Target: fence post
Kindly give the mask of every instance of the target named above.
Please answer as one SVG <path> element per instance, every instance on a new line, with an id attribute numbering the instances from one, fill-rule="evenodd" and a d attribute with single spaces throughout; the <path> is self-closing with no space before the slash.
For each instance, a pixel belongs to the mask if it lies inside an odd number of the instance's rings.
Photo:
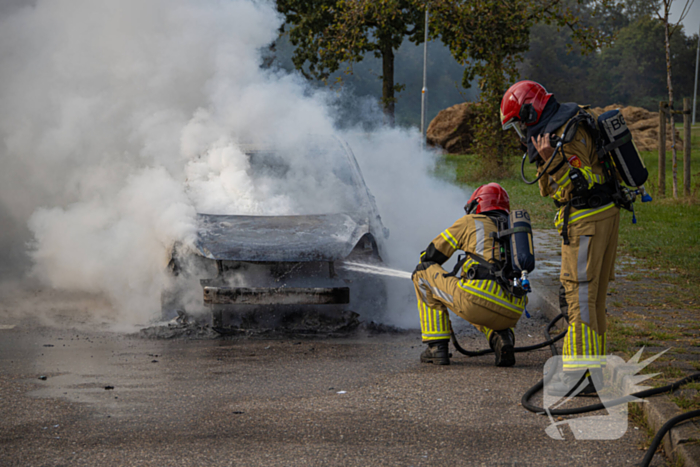
<path id="1" fill-rule="evenodd" d="M 659 134 L 658 155 L 659 153 L 658 162 L 658 197 L 665 197 L 666 179 L 665 171 L 666 165 L 666 117 L 665 112 L 667 104 L 662 101 L 659 104 Z"/>
<path id="2" fill-rule="evenodd" d="M 691 194 L 691 137 L 691 126 L 690 103 L 689 98 L 684 98 L 683 103 L 684 138 L 684 182 L 684 195 L 689 198 Z"/>

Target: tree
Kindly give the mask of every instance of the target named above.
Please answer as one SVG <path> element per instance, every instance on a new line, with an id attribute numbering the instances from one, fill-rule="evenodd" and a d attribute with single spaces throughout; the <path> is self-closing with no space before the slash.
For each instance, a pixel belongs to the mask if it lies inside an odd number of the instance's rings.
<path id="1" fill-rule="evenodd" d="M 559 0 L 483 0 L 476 2 L 465 0 L 434 0 L 431 4 L 432 20 L 431 24 L 435 24 L 435 31 L 450 48 L 455 58 L 466 66 L 463 82 L 463 87 L 469 87 L 469 83 L 477 76 L 481 95 L 475 142 L 476 152 L 485 159 L 488 175 L 502 175 L 506 169 L 505 156 L 514 153 L 514 141 L 501 130 L 499 118 L 500 100 L 510 84 L 516 80 L 519 74 L 518 65 L 529 46 L 530 31 L 533 26 L 541 21 L 568 28 L 572 39 L 578 43 L 584 52 L 595 51 L 607 38 L 605 31 L 582 22 L 575 4 L 567 6 Z M 609 0 L 603 0 L 599 3 L 604 7 L 609 4 Z"/>
<path id="2" fill-rule="evenodd" d="M 519 76 L 523 79 L 529 79 L 543 84 L 550 92 L 554 92 L 559 102 L 577 102 L 583 104 L 593 104 L 605 99 L 606 86 L 602 86 L 591 80 L 591 75 L 596 74 L 599 61 L 598 54 L 582 54 L 580 47 L 575 43 L 572 48 L 566 45 L 572 42 L 570 31 L 541 23 L 536 25 L 531 29 L 529 50 L 524 54 L 524 59 L 519 65 Z"/>
<path id="3" fill-rule="evenodd" d="M 668 94 L 669 98 L 670 120 L 672 140 L 672 156 L 673 194 L 674 198 L 678 198 L 677 175 L 677 151 L 675 141 L 675 122 L 673 104 L 674 106 L 674 98 L 672 78 L 671 49 L 671 37 L 687 14 L 694 0 L 687 0 L 676 24 L 669 23 L 669 17 L 671 6 L 674 0 L 661 0 L 661 7 L 657 13 L 657 15 L 662 22 L 664 27 L 664 41 L 666 60 L 666 69 Z M 690 144 L 689 140 L 686 144 Z"/>
<path id="4" fill-rule="evenodd" d="M 394 65 L 395 53 L 405 38 L 417 44 L 423 41 L 425 3 L 417 0 L 277 0 L 278 10 L 284 15 L 289 26 L 290 41 L 296 48 L 293 58 L 294 65 L 308 78 L 320 79 L 325 82 L 344 63 L 352 64 L 363 60 L 365 54 L 371 53 L 382 59 L 382 105 L 389 122 L 393 125 L 396 99 L 396 93 L 403 89 L 403 85 L 394 82 Z"/>
<path id="5" fill-rule="evenodd" d="M 520 0 L 507 0 L 503 3 L 492 0 L 473 2 L 440 0 L 432 6 L 432 20 L 437 32 L 449 47 L 454 57 L 466 66 L 462 84 L 467 89 L 475 78 L 479 77 L 480 100 L 473 146 L 476 153 L 482 156 L 484 175 L 503 176 L 506 154 L 514 150 L 512 139 L 506 137 L 500 126 L 498 117 L 500 101 L 509 84 L 517 75 L 517 64 L 521 54 L 527 50 L 529 38 L 528 12 L 525 6 L 528 2 Z"/>
<path id="6" fill-rule="evenodd" d="M 467 89 L 477 76 L 480 92 L 480 113 L 475 143 L 476 152 L 485 158 L 488 173 L 492 175 L 502 174 L 506 155 L 514 152 L 514 141 L 501 130 L 498 117 L 500 100 L 506 89 L 518 76 L 517 65 L 528 48 L 530 28 L 542 20 L 568 28 L 572 39 L 585 51 L 596 50 L 608 35 L 605 29 L 581 22 L 579 3 L 565 4 L 563 0 L 431 0 L 430 31 L 432 38 L 440 38 L 449 48 L 454 58 L 465 67 L 463 86 Z M 417 45 L 423 41 L 423 18 L 426 6 L 426 0 L 278 0 L 278 8 L 288 21 L 290 42 L 297 47 L 293 59 L 295 65 L 305 76 L 326 81 L 345 61 L 351 65 L 362 60 L 368 52 L 382 58 L 382 102 L 389 121 L 393 122 L 395 95 L 403 86 L 394 82 L 394 52 L 406 37 Z M 614 0 L 596 0 L 602 12 Z"/>
<path id="7" fill-rule="evenodd" d="M 629 40 L 622 39 L 625 34 L 630 35 L 628 30 L 631 23 L 650 16 L 657 7 L 658 0 L 630 0 L 609 5 L 609 9 L 603 9 L 597 3 L 577 5 L 573 0 L 566 0 L 572 8 L 576 7 L 579 15 L 585 24 L 604 32 L 605 37 L 615 37 L 614 44 L 587 54 L 574 39 L 569 28 L 562 28 L 556 24 L 539 23 L 531 28 L 529 49 L 524 55 L 524 60 L 519 66 L 521 78 L 541 82 L 550 90 L 556 93 L 557 99 L 563 102 L 571 101 L 586 104 L 605 106 L 612 102 L 622 102 L 613 89 L 623 92 L 633 83 L 649 75 L 652 70 L 647 70 L 630 80 L 615 79 L 619 72 L 633 74 L 639 67 L 620 67 L 620 62 L 633 60 L 637 54 L 643 54 L 648 48 L 642 47 L 631 54 L 626 53 Z M 618 60 L 609 59 L 603 57 L 614 57 Z"/>
<path id="8" fill-rule="evenodd" d="M 582 56 L 578 44 L 574 44 L 570 52 L 565 44 L 572 42 L 571 35 L 567 29 L 558 29 L 555 25 L 537 24 L 531 29 L 529 50 L 524 55 L 524 60 L 519 66 L 521 78 L 541 82 L 563 102 L 570 101 L 604 107 L 611 104 L 633 105 L 658 110 L 658 103 L 667 92 L 663 24 L 654 15 L 660 3 L 655 0 L 628 0 L 621 11 L 607 13 L 613 18 L 604 22 L 612 25 L 609 33 L 616 38 L 610 46 Z M 671 59 L 674 64 L 674 97 L 692 97 L 694 80 L 694 66 L 697 41 L 697 35 L 687 36 L 680 27 L 671 38 Z M 599 14 L 587 20 L 597 22 L 602 19 Z"/>
<path id="9" fill-rule="evenodd" d="M 607 103 L 615 102 L 643 106 L 654 110 L 658 109 L 658 101 L 664 99 L 664 94 L 668 93 L 665 61 L 664 26 L 658 19 L 647 16 L 638 19 L 620 31 L 613 46 L 602 51 L 598 56 L 597 67 L 601 76 L 595 79 L 599 82 L 610 83 L 604 86 Z M 674 63 L 674 95 L 688 96 L 692 94 L 694 66 L 695 43 L 679 29 L 671 38 L 670 43 L 671 59 Z"/>

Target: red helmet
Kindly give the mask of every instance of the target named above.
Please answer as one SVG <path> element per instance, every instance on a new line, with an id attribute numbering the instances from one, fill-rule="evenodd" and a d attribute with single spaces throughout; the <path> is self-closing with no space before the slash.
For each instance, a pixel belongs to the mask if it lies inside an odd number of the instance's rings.
<path id="1" fill-rule="evenodd" d="M 465 207 L 467 214 L 476 214 L 488 211 L 496 210 L 500 210 L 510 213 L 509 197 L 505 189 L 496 183 L 490 183 L 479 187 L 474 191 Z"/>
<path id="2" fill-rule="evenodd" d="M 536 82 L 527 80 L 523 80 L 516 83 L 509 88 L 504 95 L 501 103 L 500 112 L 501 121 L 504 130 L 514 128 L 522 138 L 525 138 L 524 134 L 524 127 L 535 125 L 539 120 L 546 105 L 552 94 L 547 92 L 543 86 Z"/>

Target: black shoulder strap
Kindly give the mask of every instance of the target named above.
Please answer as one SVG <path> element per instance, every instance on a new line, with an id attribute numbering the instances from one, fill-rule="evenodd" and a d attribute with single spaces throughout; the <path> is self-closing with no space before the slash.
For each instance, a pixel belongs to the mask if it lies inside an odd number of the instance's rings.
<path id="1" fill-rule="evenodd" d="M 606 164 L 606 158 L 611 150 L 615 148 L 615 143 L 606 147 L 600 133 L 596 119 L 589 113 L 581 108 L 578 113 L 566 125 L 562 139 L 564 144 L 572 141 L 578 129 L 578 125 L 583 122 L 586 126 L 595 144 L 599 162 L 604 166 L 604 176 L 607 183 L 614 179 L 614 175 L 611 171 L 611 164 Z M 624 144 L 625 140 L 619 144 Z"/>
<path id="2" fill-rule="evenodd" d="M 599 134 L 597 124 L 597 123 L 593 117 L 589 113 L 582 109 L 581 108 L 576 115 L 567 122 L 562 137 L 562 143 L 565 144 L 570 143 L 573 139 L 578 129 L 579 124 L 583 122 L 591 133 L 591 135 L 598 145 Z"/>
<path id="3" fill-rule="evenodd" d="M 468 256 L 466 254 L 464 255 L 459 255 L 458 258 L 457 262 L 453 269 L 451 273 L 447 274 L 447 276 L 452 276 L 456 277 L 467 260 Z"/>
<path id="4" fill-rule="evenodd" d="M 522 226 L 523 227 L 517 227 L 496 232 L 491 232 L 490 236 L 498 240 L 509 236 L 515 233 L 524 232 L 528 233 L 533 231 L 530 227 L 526 227 Z"/>
<path id="5" fill-rule="evenodd" d="M 467 255 L 481 266 L 485 267 L 486 268 L 490 271 L 494 273 L 498 272 L 501 270 L 494 264 L 490 263 L 487 261 L 482 257 L 473 253 L 468 252 Z"/>

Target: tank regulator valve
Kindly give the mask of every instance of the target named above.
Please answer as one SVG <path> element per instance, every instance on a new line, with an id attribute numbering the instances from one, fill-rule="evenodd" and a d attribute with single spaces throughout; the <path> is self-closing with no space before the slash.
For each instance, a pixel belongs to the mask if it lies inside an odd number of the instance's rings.
<path id="1" fill-rule="evenodd" d="M 630 189 L 626 187 L 622 187 L 622 191 L 623 195 L 624 198 L 627 203 L 634 203 L 636 197 L 637 191 L 630 190 Z"/>
<path id="2" fill-rule="evenodd" d="M 638 187 L 638 190 L 641 195 L 641 201 L 644 202 L 650 202 L 653 200 L 651 196 L 646 191 L 644 186 L 643 185 Z"/>
<path id="3" fill-rule="evenodd" d="M 530 293 L 532 291 L 528 277 L 528 275 L 527 271 L 523 270 L 521 275 L 520 282 L 522 288 L 526 293 Z M 524 312 L 527 318 L 530 318 L 531 316 L 527 310 L 526 305 L 524 308 Z M 517 282 L 517 279 L 514 279 L 515 282 Z"/>
<path id="4" fill-rule="evenodd" d="M 528 277 L 528 272 L 524 270 L 523 272 L 522 270 L 521 280 L 520 278 L 522 288 L 528 293 L 532 291 Z"/>

